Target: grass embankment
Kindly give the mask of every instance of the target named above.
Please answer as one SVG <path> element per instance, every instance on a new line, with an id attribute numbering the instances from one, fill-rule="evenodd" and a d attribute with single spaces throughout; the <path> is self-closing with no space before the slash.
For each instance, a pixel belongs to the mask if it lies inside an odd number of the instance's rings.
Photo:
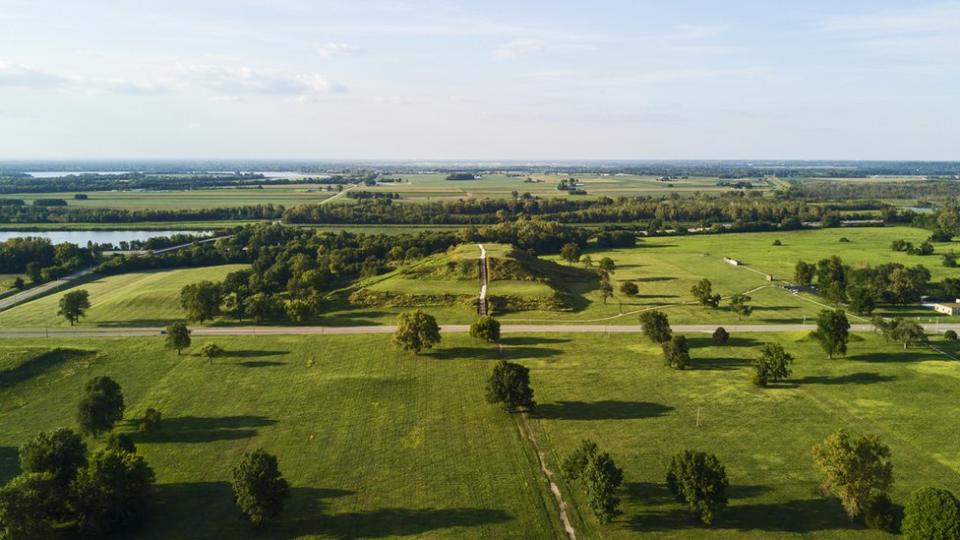
<path id="1" fill-rule="evenodd" d="M 69 291 L 82 289 L 89 292 L 91 307 L 80 323 L 85 326 L 120 327 L 131 326 L 163 326 L 177 320 L 183 320 L 185 316 L 179 302 L 180 289 L 185 285 L 203 280 L 220 281 L 226 274 L 246 267 L 246 265 L 224 265 L 211 267 L 139 272 L 97 278 L 81 285 L 25 303 L 0 313 L 0 326 L 39 327 L 69 326 L 68 321 L 57 315 L 59 299 Z"/>
<path id="2" fill-rule="evenodd" d="M 214 340 L 232 352 L 215 362 L 162 350 L 162 337 L 55 341 L 68 350 L 48 352 L 52 341 L 24 340 L 3 342 L 0 378 L 0 479 L 16 474 L 15 446 L 38 431 L 73 423 L 72 410 L 84 382 L 94 375 L 108 374 L 124 386 L 130 419 L 152 406 L 163 411 L 164 425 L 157 435 L 134 435 L 140 450 L 158 473 L 157 499 L 139 537 L 332 537 L 343 538 L 412 535 L 424 537 L 557 538 L 559 526 L 533 457 L 510 416 L 483 401 L 483 386 L 496 350 L 462 335 L 448 335 L 436 350 L 418 357 L 392 350 L 388 336 L 247 337 L 224 340 L 195 339 L 194 349 Z M 848 358 L 827 360 L 815 344 L 795 334 L 734 336 L 730 346 L 714 347 L 705 336 L 692 336 L 693 368 L 679 373 L 663 366 L 660 351 L 633 335 L 505 336 L 505 355 L 530 367 L 537 405 L 533 423 L 552 456 L 561 457 L 586 437 L 596 440 L 624 468 L 623 515 L 607 526 L 595 523 L 577 486 L 563 484 L 579 538 L 880 538 L 886 535 L 850 525 L 836 501 L 819 497 L 809 448 L 834 429 L 876 434 L 892 449 L 896 480 L 893 497 L 898 503 L 920 485 L 938 485 L 960 492 L 960 442 L 951 420 L 960 408 L 953 397 L 960 391 L 960 364 L 926 348 L 905 350 L 870 334 L 851 343 Z M 286 513 L 275 527 L 257 534 L 242 522 L 230 501 L 229 468 L 245 450 L 261 446 L 278 455 L 281 468 L 295 488 Z M 731 482 L 730 505 L 709 528 L 698 523 L 671 498 L 663 482 L 668 457 L 686 448 L 713 452 L 725 463 Z M 748 363 L 762 341 L 780 341 L 797 359 L 792 380 L 773 388 L 753 388 Z"/>

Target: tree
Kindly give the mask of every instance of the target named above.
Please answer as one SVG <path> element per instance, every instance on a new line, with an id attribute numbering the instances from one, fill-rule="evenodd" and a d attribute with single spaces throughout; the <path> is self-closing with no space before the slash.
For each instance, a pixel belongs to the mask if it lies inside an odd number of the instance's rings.
<path id="1" fill-rule="evenodd" d="M 890 323 L 889 332 L 890 339 L 903 343 L 904 349 L 914 345 L 924 345 L 929 341 L 925 331 L 922 326 L 915 322 L 908 321 L 901 319 L 896 319 Z"/>
<path id="2" fill-rule="evenodd" d="M 36 284 L 40 283 L 42 280 L 41 265 L 35 261 L 31 261 L 26 264 L 25 269 L 25 273 L 30 279 L 31 283 Z"/>
<path id="3" fill-rule="evenodd" d="M 183 350 L 191 345 L 190 331 L 184 322 L 174 322 L 165 329 L 166 334 L 165 343 L 167 348 L 176 350 L 179 356 Z"/>
<path id="4" fill-rule="evenodd" d="M 237 289 L 224 295 L 223 302 L 225 311 L 236 318 L 242 323 L 244 318 L 247 314 L 248 304 L 250 293 L 246 286 L 242 286 Z"/>
<path id="5" fill-rule="evenodd" d="M 776 382 L 788 378 L 791 374 L 791 370 L 790 366 L 794 359 L 793 356 L 786 352 L 780 344 L 774 343 L 770 343 L 762 345 L 760 356 L 754 360 L 754 367 L 756 371 L 754 382 L 759 386 L 765 386 L 770 382 Z"/>
<path id="6" fill-rule="evenodd" d="M 131 453 L 136 453 L 137 449 L 132 437 L 124 433 L 120 433 L 112 432 L 109 436 L 107 442 L 107 448 L 114 451 L 119 451 Z"/>
<path id="7" fill-rule="evenodd" d="M 722 327 L 718 327 L 712 334 L 712 340 L 714 344 L 721 345 L 725 345 L 728 343 L 730 335 L 726 329 Z"/>
<path id="8" fill-rule="evenodd" d="M 314 307 L 311 302 L 305 299 L 298 298 L 295 298 L 284 301 L 284 310 L 288 318 L 291 322 L 300 323 L 306 321 L 313 315 Z"/>
<path id="9" fill-rule="evenodd" d="M 911 494 L 905 505 L 901 531 L 906 540 L 955 540 L 960 538 L 960 503 L 952 492 L 945 489 L 930 487 L 923 487 Z"/>
<path id="10" fill-rule="evenodd" d="M 529 369 L 522 365 L 509 362 L 501 359 L 495 366 L 487 384 L 486 399 L 488 403 L 500 403 L 508 413 L 520 408 L 529 409 L 535 405 L 533 398 L 534 392 L 530 386 Z"/>
<path id="11" fill-rule="evenodd" d="M 78 472 L 77 476 L 71 485 L 71 505 L 75 512 L 77 528 L 83 535 L 100 535 L 111 531 L 141 514 L 147 504 L 155 478 L 154 472 L 141 456 L 129 452 L 106 449 L 102 449 L 93 455 L 88 466 Z"/>
<path id="12" fill-rule="evenodd" d="M 180 298 L 181 307 L 186 311 L 188 319 L 202 323 L 215 317 L 220 313 L 220 307 L 222 300 L 221 290 L 219 285 L 210 281 L 200 281 L 202 282 L 186 285 L 181 289 Z"/>
<path id="13" fill-rule="evenodd" d="M 695 299 L 703 306 L 714 308 L 718 307 L 721 299 L 720 294 L 712 294 L 712 283 L 707 278 L 702 279 L 691 288 L 691 292 Z"/>
<path id="14" fill-rule="evenodd" d="M 588 269 L 593 267 L 593 262 L 592 257 L 588 256 L 590 255 L 586 255 L 582 257 L 581 257 L 579 261 L 582 265 L 583 263 L 584 268 Z"/>
<path id="15" fill-rule="evenodd" d="M 18 276 L 14 279 L 13 284 L 13 288 L 20 290 L 24 290 L 26 286 L 25 282 L 24 282 L 23 278 Z"/>
<path id="16" fill-rule="evenodd" d="M 957 341 L 958 339 L 958 335 L 956 331 L 952 330 L 947 330 L 944 334 L 944 339 L 948 341 Z"/>
<path id="17" fill-rule="evenodd" d="M 82 432 L 96 436 L 112 429 L 113 425 L 123 417 L 124 407 L 124 398 L 120 386 L 112 379 L 106 376 L 98 376 L 88 381 L 84 389 L 84 396 L 79 403 L 77 411 L 77 420 Z"/>
<path id="18" fill-rule="evenodd" d="M 162 413 L 156 409 L 151 407 L 146 409 L 143 416 L 140 420 L 139 427 L 139 432 L 150 432 L 159 430 L 162 419 Z"/>
<path id="19" fill-rule="evenodd" d="M 847 289 L 848 307 L 854 312 L 861 315 L 868 315 L 872 313 L 876 307 L 876 299 L 873 290 L 865 286 L 852 286 Z"/>
<path id="20" fill-rule="evenodd" d="M 952 250 L 948 252 L 941 255 L 943 263 L 943 266 L 951 268 L 957 267 L 957 253 Z"/>
<path id="21" fill-rule="evenodd" d="M 64 294 L 59 301 L 59 309 L 57 314 L 66 318 L 72 326 L 78 322 L 80 318 L 85 315 L 85 311 L 90 308 L 89 293 L 85 290 L 78 290 Z"/>
<path id="22" fill-rule="evenodd" d="M 663 343 L 662 346 L 664 358 L 667 365 L 672 368 L 681 370 L 687 368 L 690 362 L 689 347 L 685 336 L 679 335 L 674 335 L 671 340 Z"/>
<path id="23" fill-rule="evenodd" d="M 668 316 L 663 312 L 656 310 L 641 312 L 640 319 L 644 335 L 654 343 L 664 343 L 670 340 L 672 336 L 672 331 L 669 322 Z"/>
<path id="24" fill-rule="evenodd" d="M 419 310 L 402 312 L 398 317 L 396 330 L 392 338 L 393 343 L 404 350 L 408 350 L 418 354 L 424 349 L 429 349 L 441 341 L 440 330 L 435 318 Z"/>
<path id="25" fill-rule="evenodd" d="M 596 443 L 590 440 L 583 440 L 576 450 L 564 458 L 562 468 L 565 477 L 570 480 L 582 479 L 590 501 L 591 508 L 599 521 L 606 522 L 620 513 L 618 508 L 620 500 L 616 495 L 616 491 L 622 483 L 623 477 L 622 469 L 618 468 L 608 453 L 600 451 Z"/>
<path id="26" fill-rule="evenodd" d="M 731 308 L 738 316 L 738 320 L 745 316 L 749 317 L 752 313 L 753 307 L 747 304 L 753 299 L 751 297 L 745 294 L 734 294 L 729 300 Z"/>
<path id="27" fill-rule="evenodd" d="M 470 331 L 470 336 L 474 338 L 481 339 L 490 343 L 495 343 L 499 341 L 500 337 L 500 322 L 489 316 L 484 316 L 479 318 L 471 324 Z"/>
<path id="28" fill-rule="evenodd" d="M 727 505 L 726 489 L 730 486 L 724 467 L 715 455 L 687 450 L 672 457 L 666 476 L 666 484 L 679 503 L 685 503 L 692 512 L 696 513 L 705 524 L 710 524 L 718 511 L 722 510 Z"/>
<path id="29" fill-rule="evenodd" d="M 64 487 L 58 485 L 51 474 L 26 472 L 14 478 L 0 489 L 0 538 L 7 540 L 42 540 L 55 537 L 54 524 L 64 505 L 62 492 Z"/>
<path id="30" fill-rule="evenodd" d="M 19 461 L 21 470 L 28 473 L 48 473 L 56 484 L 62 488 L 66 488 L 78 469 L 86 465 L 87 461 L 86 456 L 87 448 L 79 435 L 68 428 L 59 428 L 53 431 L 41 433 L 21 446 L 19 450 Z"/>
<path id="31" fill-rule="evenodd" d="M 599 263 L 599 268 L 602 270 L 611 274 L 615 273 L 616 266 L 614 261 L 608 257 L 603 257 Z"/>
<path id="32" fill-rule="evenodd" d="M 613 296 L 613 287 L 608 278 L 602 278 L 600 285 L 600 291 L 604 306 L 608 299 Z"/>
<path id="33" fill-rule="evenodd" d="M 620 288 L 621 293 L 627 296 L 635 296 L 639 293 L 639 289 L 636 283 L 632 281 L 628 281 L 621 283 Z"/>
<path id="34" fill-rule="evenodd" d="M 796 263 L 794 277 L 794 281 L 797 285 L 804 286 L 810 286 L 816 273 L 816 266 L 813 264 L 805 262 L 801 260 Z"/>
<path id="35" fill-rule="evenodd" d="M 250 296 L 247 302 L 247 312 L 254 320 L 258 324 L 273 317 L 280 309 L 275 298 L 266 293 L 260 292 Z"/>
<path id="36" fill-rule="evenodd" d="M 850 326 L 845 314 L 842 310 L 824 310 L 819 313 L 817 321 L 817 330 L 811 333 L 812 337 L 819 342 L 821 346 L 831 360 L 835 354 L 842 355 L 846 353 Z"/>
<path id="37" fill-rule="evenodd" d="M 241 512 L 256 526 L 268 520 L 276 518 L 282 511 L 285 499 L 290 496 L 290 488 L 288 482 L 283 478 L 278 466 L 277 458 L 261 449 L 245 453 L 241 461 L 233 470 L 233 491 L 235 501 Z"/>
<path id="38" fill-rule="evenodd" d="M 844 509 L 851 520 L 861 516 L 870 501 L 889 490 L 893 481 L 892 471 L 893 467 L 890 461 L 890 450 L 874 436 L 863 436 L 853 441 L 846 432 L 841 430 L 831 434 L 821 443 L 813 447 L 812 452 L 815 463 L 823 475 L 822 490 L 839 498 Z"/>
<path id="39" fill-rule="evenodd" d="M 580 260 L 581 252 L 579 245 L 571 242 L 562 246 L 560 253 L 560 257 L 571 265 Z"/>

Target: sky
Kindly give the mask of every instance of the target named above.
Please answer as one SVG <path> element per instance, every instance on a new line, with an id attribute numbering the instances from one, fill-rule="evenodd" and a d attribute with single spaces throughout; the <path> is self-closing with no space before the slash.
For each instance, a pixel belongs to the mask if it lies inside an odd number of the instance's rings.
<path id="1" fill-rule="evenodd" d="M 960 159 L 960 2 L 899 2 L 880 0 L 732 1 L 310 0 L 205 0 L 149 2 L 114 0 L 0 0 L 0 159 L 81 158 L 198 158 L 460 160 L 698 159 Z"/>

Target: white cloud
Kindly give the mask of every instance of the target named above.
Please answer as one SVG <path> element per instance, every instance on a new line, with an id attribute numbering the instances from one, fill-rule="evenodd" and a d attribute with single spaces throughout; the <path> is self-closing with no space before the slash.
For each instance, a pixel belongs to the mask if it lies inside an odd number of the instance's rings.
<path id="1" fill-rule="evenodd" d="M 494 57 L 500 60 L 508 60 L 523 56 L 540 53 L 544 50 L 545 44 L 542 40 L 529 38 L 520 38 L 512 40 L 497 47 L 493 53 Z"/>
<path id="2" fill-rule="evenodd" d="M 186 82 L 195 84 L 228 96 L 234 96 L 247 94 L 272 95 L 285 95 L 300 98 L 314 97 L 320 95 L 346 92 L 346 87 L 315 73 L 288 74 L 269 70 L 258 70 L 247 67 L 233 68 L 199 65 L 181 67 L 181 76 Z"/>
<path id="3" fill-rule="evenodd" d="M 33 69 L 20 64 L 5 62 L 0 61 L 0 86 L 28 87 L 33 88 L 53 87 L 58 86 L 67 82 L 66 78 L 53 74 Z"/>
<path id="4" fill-rule="evenodd" d="M 342 56 L 353 56 L 366 54 L 367 50 L 344 43 L 329 42 L 316 48 L 316 52 L 320 57 L 327 58 Z"/>
<path id="5" fill-rule="evenodd" d="M 888 10 L 864 14 L 839 16 L 826 19 L 823 23 L 823 29 L 835 32 L 851 32 L 875 34 L 921 34 L 955 32 L 957 22 L 960 18 L 960 2 L 946 2 L 902 9 Z"/>

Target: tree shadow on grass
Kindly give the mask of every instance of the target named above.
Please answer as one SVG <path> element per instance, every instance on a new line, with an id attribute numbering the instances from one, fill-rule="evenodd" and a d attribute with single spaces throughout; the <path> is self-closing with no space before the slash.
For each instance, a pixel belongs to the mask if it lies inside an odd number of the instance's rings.
<path id="1" fill-rule="evenodd" d="M 210 417 L 185 416 L 162 419 L 159 428 L 153 431 L 130 433 L 136 442 L 157 443 L 199 443 L 223 440 L 234 440 L 252 437 L 258 433 L 255 428 L 273 425 L 276 421 L 263 416 L 247 415 L 240 416 Z"/>
<path id="2" fill-rule="evenodd" d="M 528 345 L 534 345 L 552 343 L 566 343 L 571 341 L 570 339 L 562 338 L 539 337 L 527 336 L 512 336 L 500 338 L 501 343 L 505 346 Z"/>
<path id="3" fill-rule="evenodd" d="M 492 345 L 487 347 L 454 347 L 437 349 L 422 354 L 438 360 L 472 359 L 489 360 L 501 360 L 501 355 L 496 346 Z M 563 352 L 557 348 L 510 346 L 503 349 L 503 357 L 510 359 L 546 358 L 556 356 Z"/>
<path id="4" fill-rule="evenodd" d="M 165 327 L 176 321 L 175 317 L 166 319 L 132 319 L 118 320 L 96 321 L 91 324 L 98 327 L 113 328 L 118 327 L 122 328 L 127 327 Z"/>
<path id="5" fill-rule="evenodd" d="M 655 276 L 653 277 L 648 277 L 638 278 L 633 281 L 640 282 L 656 282 L 671 281 L 679 279 L 675 277 L 663 276 Z"/>
<path id="6" fill-rule="evenodd" d="M 708 347 L 717 346 L 711 336 L 687 336 L 687 342 L 691 350 Z M 760 344 L 755 338 L 736 336 L 730 336 L 728 342 L 722 346 L 733 347 L 752 347 Z"/>
<path id="7" fill-rule="evenodd" d="M 884 352 L 873 352 L 862 354 L 850 355 L 845 358 L 854 361 L 881 363 L 901 363 L 916 362 L 922 360 L 922 356 L 915 351 L 908 349 L 896 353 Z M 919 352 L 926 352 L 926 349 L 921 349 Z"/>
<path id="8" fill-rule="evenodd" d="M 250 368 L 274 367 L 286 365 L 288 364 L 285 362 L 269 361 L 245 361 L 237 364 L 238 366 Z"/>
<path id="9" fill-rule="evenodd" d="M 327 534 L 339 539 L 374 538 L 416 535 L 424 535 L 429 536 L 429 532 L 458 527 L 475 527 L 484 525 L 509 522 L 514 519 L 509 513 L 498 509 L 472 508 L 431 508 L 421 509 L 399 508 L 385 508 L 364 512 L 356 512 L 319 516 L 309 519 L 285 524 L 285 529 L 290 529 L 290 538 L 294 537 Z M 465 530 L 460 536 L 469 537 L 469 533 Z"/>
<path id="10" fill-rule="evenodd" d="M 656 403 L 612 400 L 604 400 L 594 402 L 564 401 L 537 405 L 534 409 L 534 415 L 539 418 L 550 419 L 577 420 L 604 420 L 649 418 L 661 416 L 673 410 L 673 407 Z"/>
<path id="11" fill-rule="evenodd" d="M 631 530 L 644 532 L 671 531 L 690 529 L 725 529 L 742 531 L 757 530 L 772 532 L 806 533 L 818 531 L 851 529 L 851 525 L 836 500 L 824 499 L 795 500 L 784 503 L 753 504 L 733 505 L 719 512 L 711 526 L 704 525 L 693 513 L 678 503 L 677 508 L 665 511 L 647 512 L 629 518 L 628 525 Z"/>
<path id="12" fill-rule="evenodd" d="M 0 485 L 2 485 L 20 473 L 18 448 L 12 447 L 0 446 Z"/>
<path id="13" fill-rule="evenodd" d="M 58 347 L 40 354 L 11 369 L 0 371 L 0 391 L 31 379 L 42 374 L 48 370 L 70 360 L 91 355 L 96 351 L 65 348 Z"/>
<path id="14" fill-rule="evenodd" d="M 871 384 L 895 381 L 898 377 L 870 372 L 858 372 L 839 376 L 808 376 L 790 381 L 799 385 L 806 384 L 838 385 L 855 384 Z"/>
<path id="15" fill-rule="evenodd" d="M 255 358 L 285 355 L 290 351 L 262 350 L 228 350 L 223 355 L 224 357 L 233 358 Z"/>
<path id="16" fill-rule="evenodd" d="M 627 497 L 647 505 L 658 505 L 674 503 L 676 499 L 665 484 L 646 482 L 625 483 Z M 730 500 L 753 498 L 770 491 L 769 487 L 761 485 L 731 485 L 726 494 Z"/>
<path id="17" fill-rule="evenodd" d="M 695 370 L 710 371 L 733 371 L 741 368 L 751 366 L 751 361 L 740 358 L 699 358 L 693 357 L 690 366 Z"/>

